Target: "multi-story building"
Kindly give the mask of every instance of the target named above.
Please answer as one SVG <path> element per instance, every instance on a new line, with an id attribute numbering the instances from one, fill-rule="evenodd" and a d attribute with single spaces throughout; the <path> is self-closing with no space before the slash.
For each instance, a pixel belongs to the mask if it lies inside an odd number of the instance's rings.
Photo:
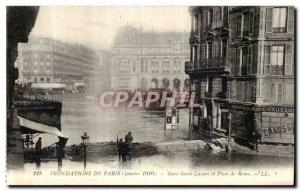
<path id="1" fill-rule="evenodd" d="M 213 135 L 234 137 L 241 140 L 254 143 L 269 143 L 294 144 L 294 43 L 294 7 L 244 7 L 191 7 L 190 12 L 192 19 L 192 28 L 190 37 L 191 53 L 190 62 L 187 62 L 185 70 L 191 79 L 193 90 L 197 92 L 197 100 L 200 106 L 190 110 L 193 114 L 190 122 L 191 126 L 197 126 L 205 129 Z"/>
<path id="2" fill-rule="evenodd" d="M 19 54 L 17 59 L 16 64 L 20 71 L 19 83 L 58 83 L 65 84 L 67 87 L 76 84 L 85 86 L 87 89 L 95 87 L 94 79 L 99 69 L 98 62 L 98 57 L 94 51 L 88 48 L 78 44 L 69 44 L 47 38 L 34 37 L 30 38 L 28 43 L 20 43 L 18 46 L 18 50 Z"/>
<path id="3" fill-rule="evenodd" d="M 153 88 L 159 88 L 173 90 L 186 90 L 189 86 L 188 76 L 184 72 L 184 62 L 189 59 L 189 54 L 188 33 L 169 32 L 165 33 L 153 32 L 144 32 L 128 25 L 119 30 L 111 50 L 112 57 L 111 78 L 111 88 L 114 90 L 129 90 L 133 91 L 138 90 L 147 90 Z"/>
<path id="4" fill-rule="evenodd" d="M 95 82 L 97 89 L 96 87 L 97 92 L 101 92 L 108 91 L 110 90 L 111 78 L 110 74 L 111 60 L 111 56 L 110 51 L 104 50 L 99 50 L 97 51 L 98 61 L 98 65 L 99 69 L 97 75 L 95 79 L 96 82 Z"/>

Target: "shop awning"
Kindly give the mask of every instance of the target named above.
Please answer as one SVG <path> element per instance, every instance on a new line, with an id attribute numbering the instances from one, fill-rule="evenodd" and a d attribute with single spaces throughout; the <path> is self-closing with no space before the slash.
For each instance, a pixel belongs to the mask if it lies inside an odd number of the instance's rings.
<path id="1" fill-rule="evenodd" d="M 47 89 L 63 89 L 65 88 L 65 84 L 57 83 L 32 83 L 31 86 L 31 88 Z"/>
<path id="2" fill-rule="evenodd" d="M 59 136 L 59 137 L 66 138 L 62 133 L 56 126 L 52 126 L 44 124 L 30 120 L 20 116 L 18 116 L 19 120 L 20 120 L 20 124 L 21 128 L 23 128 L 27 130 L 27 132 L 30 131 L 32 133 L 46 133 Z"/>

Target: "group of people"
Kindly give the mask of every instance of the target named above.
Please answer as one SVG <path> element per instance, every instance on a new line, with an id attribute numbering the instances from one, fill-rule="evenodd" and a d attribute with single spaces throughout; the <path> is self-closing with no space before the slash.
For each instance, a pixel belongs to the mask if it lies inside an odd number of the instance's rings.
<path id="1" fill-rule="evenodd" d="M 119 161 L 123 160 L 122 161 L 124 162 L 127 161 L 127 157 L 130 160 L 131 159 L 132 145 L 133 138 L 131 132 L 130 132 L 125 136 L 125 141 L 123 141 L 122 137 L 117 143 L 117 147 L 119 155 Z"/>
<path id="2" fill-rule="evenodd" d="M 42 139 L 40 136 L 39 138 L 35 145 L 35 160 L 37 167 L 40 167 L 42 151 Z M 61 142 L 57 142 L 56 145 L 56 154 L 58 162 L 58 166 L 61 167 L 62 165 L 62 160 L 64 157 L 64 146 Z"/>

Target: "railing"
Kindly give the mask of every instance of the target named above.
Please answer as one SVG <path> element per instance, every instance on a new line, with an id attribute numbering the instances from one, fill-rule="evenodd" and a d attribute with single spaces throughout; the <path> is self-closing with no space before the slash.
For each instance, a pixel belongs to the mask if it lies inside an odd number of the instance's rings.
<path id="1" fill-rule="evenodd" d="M 185 61 L 185 70 L 201 69 L 208 68 L 215 68 L 224 67 L 226 66 L 226 62 L 225 58 L 217 57 L 219 58 L 214 58 L 210 59 L 197 61 L 191 62 L 187 61 L 186 63 Z"/>
<path id="2" fill-rule="evenodd" d="M 283 66 L 281 65 L 271 65 L 270 69 L 272 70 L 270 71 L 272 75 L 283 75 Z"/>

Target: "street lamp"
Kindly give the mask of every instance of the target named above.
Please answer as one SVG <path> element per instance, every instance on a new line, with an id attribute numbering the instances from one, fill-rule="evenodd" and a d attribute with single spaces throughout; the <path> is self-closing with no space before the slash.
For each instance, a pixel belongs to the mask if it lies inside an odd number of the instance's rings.
<path id="1" fill-rule="evenodd" d="M 86 133 L 85 131 L 83 136 L 81 136 L 83 148 L 84 150 L 84 157 L 83 155 L 84 163 L 84 169 L 86 169 L 86 154 L 87 156 L 86 149 L 86 145 L 87 145 L 89 140 L 89 136 L 87 135 L 87 131 Z"/>

